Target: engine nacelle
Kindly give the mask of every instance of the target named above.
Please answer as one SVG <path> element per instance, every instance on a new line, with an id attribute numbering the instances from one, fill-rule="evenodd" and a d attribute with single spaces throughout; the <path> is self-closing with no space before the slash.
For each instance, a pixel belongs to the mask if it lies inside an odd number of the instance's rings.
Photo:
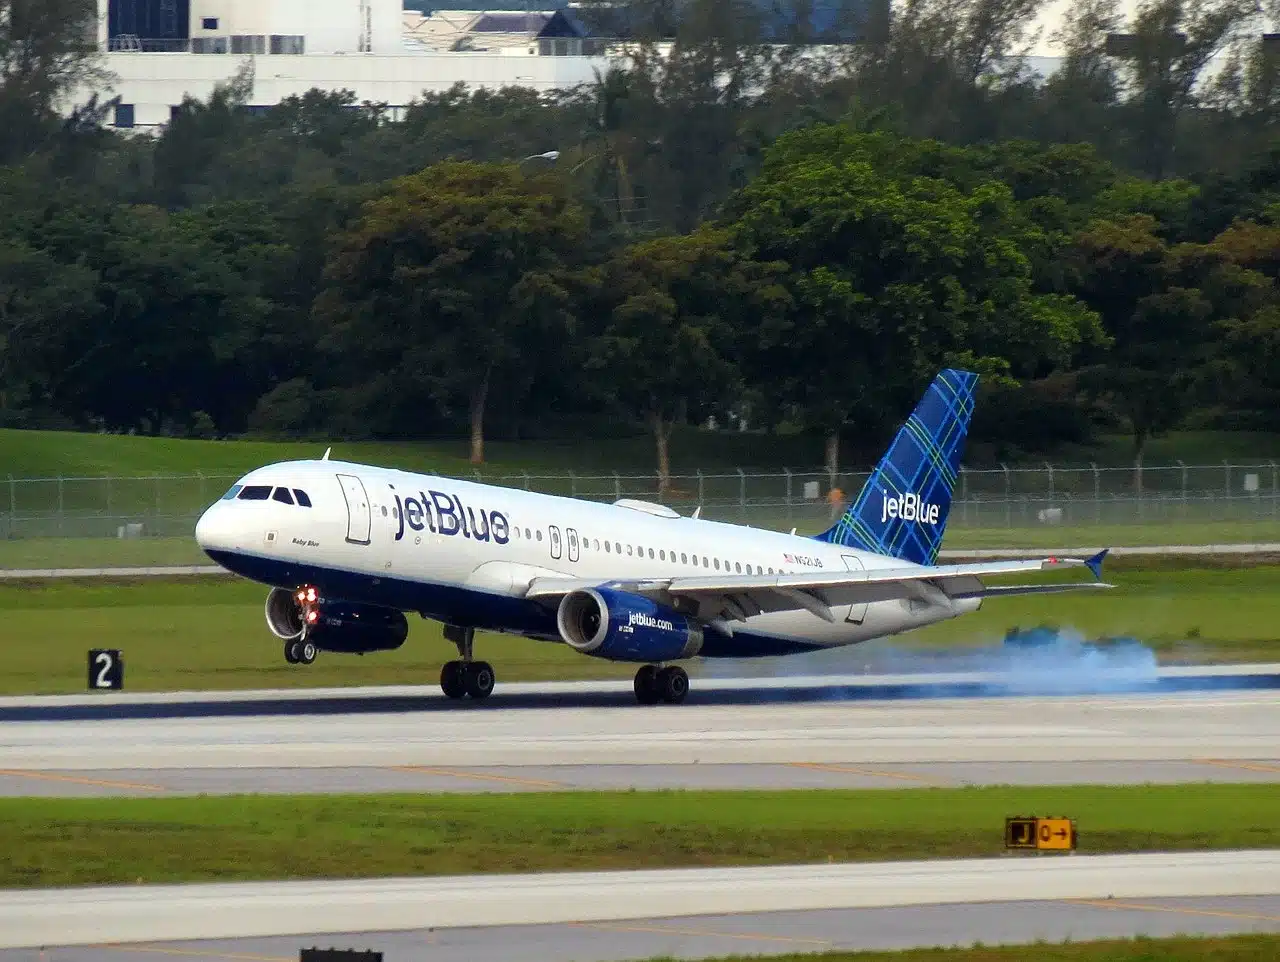
<path id="1" fill-rule="evenodd" d="M 392 608 L 320 597 L 313 587 L 291 591 L 275 587 L 268 596 L 265 608 L 266 620 L 273 634 L 284 640 L 307 639 L 325 652 L 364 653 L 399 649 L 408 636 L 408 622 L 403 612 Z"/>
<path id="2" fill-rule="evenodd" d="M 607 588 L 576 590 L 562 598 L 557 615 L 558 630 L 563 640 L 574 649 L 584 654 L 617 661 L 659 662 L 695 657 L 702 648 L 703 634 L 701 626 L 680 614 L 640 596 Z"/>

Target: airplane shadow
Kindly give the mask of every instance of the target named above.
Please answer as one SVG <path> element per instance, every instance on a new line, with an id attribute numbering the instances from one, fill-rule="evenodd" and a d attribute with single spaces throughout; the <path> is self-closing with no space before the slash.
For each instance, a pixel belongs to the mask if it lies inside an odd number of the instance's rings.
<path id="1" fill-rule="evenodd" d="M 503 695 L 500 686 L 486 702 L 450 701 L 439 695 L 334 697 L 313 698 L 284 696 L 276 700 L 195 699 L 181 702 L 138 702 L 127 704 L 37 705 L 0 708 L 0 722 L 72 721 L 242 717 L 311 716 L 354 714 L 478 711 L 565 708 L 613 708 L 650 711 L 680 711 L 680 706 L 637 706 L 631 693 L 614 691 Z M 1280 689 L 1280 675 L 1188 676 L 1120 686 L 1096 686 L 1088 689 L 1016 688 L 984 683 L 894 684 L 878 685 L 799 685 L 782 688 L 751 685 L 749 680 L 730 690 L 699 690 L 695 678 L 685 706 L 736 706 L 833 702 L 901 701 L 946 698 L 1084 696 Z"/>

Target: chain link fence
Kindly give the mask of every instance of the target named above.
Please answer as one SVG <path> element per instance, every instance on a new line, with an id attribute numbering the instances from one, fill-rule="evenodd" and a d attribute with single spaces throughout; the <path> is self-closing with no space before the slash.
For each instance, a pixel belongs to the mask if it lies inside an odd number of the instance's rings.
<path id="1" fill-rule="evenodd" d="M 1043 465 L 962 471 L 954 500 L 949 531 L 1207 523 L 1280 522 L 1280 469 L 1274 461 L 1259 462 L 1114 468 Z M 190 539 L 199 514 L 237 479 L 229 475 L 143 476 L 137 477 L 6 478 L 0 484 L 0 543 L 41 539 Z M 823 470 L 760 472 L 738 471 L 675 475 L 661 500 L 686 515 L 699 508 L 704 518 L 812 534 L 829 524 L 866 481 L 867 472 L 832 475 Z M 591 474 L 497 474 L 476 471 L 471 481 L 607 502 L 625 498 L 658 500 L 657 475 Z"/>

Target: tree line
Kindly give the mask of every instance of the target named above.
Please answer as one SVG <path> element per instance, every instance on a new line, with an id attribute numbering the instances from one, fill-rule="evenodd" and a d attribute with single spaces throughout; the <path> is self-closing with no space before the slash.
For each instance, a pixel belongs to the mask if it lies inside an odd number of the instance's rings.
<path id="1" fill-rule="evenodd" d="M 126 137 L 101 126 L 108 101 L 54 114 L 58 91 L 96 67 L 76 37 L 46 46 L 49 78 L 0 41 L 0 115 L 14 118 L 0 161 L 0 423 L 203 436 L 227 434 L 422 437 L 468 430 L 477 463 L 487 436 L 598 435 L 644 425 L 665 479 L 672 426 L 714 417 L 769 431 L 812 431 L 836 467 L 842 430 L 881 437 L 941 365 L 965 365 L 985 375 L 977 432 L 1022 447 L 1083 438 L 1098 424 L 1130 431 L 1139 457 L 1149 436 L 1178 425 L 1280 428 L 1280 174 L 1270 49 L 1240 33 L 1257 11 L 1228 2 L 1147 3 L 1118 45 L 1116 7 L 1100 0 L 1074 5 L 1067 23 L 1064 65 L 1045 83 L 1028 76 L 1017 45 L 1040 4 L 1026 0 L 912 0 L 878 38 L 815 64 L 799 44 L 762 43 L 759 27 L 725 0 L 696 0 L 664 35 L 677 43 L 658 57 L 653 36 L 637 35 L 632 68 L 610 70 L 585 88 L 544 95 L 520 88 L 424 95 L 393 124 L 382 107 L 315 90 L 264 112 L 249 110 L 251 67 L 203 101 L 187 98 L 158 137 Z M 1207 77 L 1209 57 L 1223 54 L 1227 67 Z"/>

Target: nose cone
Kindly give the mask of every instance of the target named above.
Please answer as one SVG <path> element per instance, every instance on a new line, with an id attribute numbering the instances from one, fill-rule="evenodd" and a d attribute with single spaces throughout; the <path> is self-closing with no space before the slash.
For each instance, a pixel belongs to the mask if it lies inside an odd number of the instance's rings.
<path id="1" fill-rule="evenodd" d="M 235 547 L 234 540 L 226 505 L 219 502 L 206 510 L 197 523 L 195 530 L 195 538 L 203 551 L 229 550 Z"/>

